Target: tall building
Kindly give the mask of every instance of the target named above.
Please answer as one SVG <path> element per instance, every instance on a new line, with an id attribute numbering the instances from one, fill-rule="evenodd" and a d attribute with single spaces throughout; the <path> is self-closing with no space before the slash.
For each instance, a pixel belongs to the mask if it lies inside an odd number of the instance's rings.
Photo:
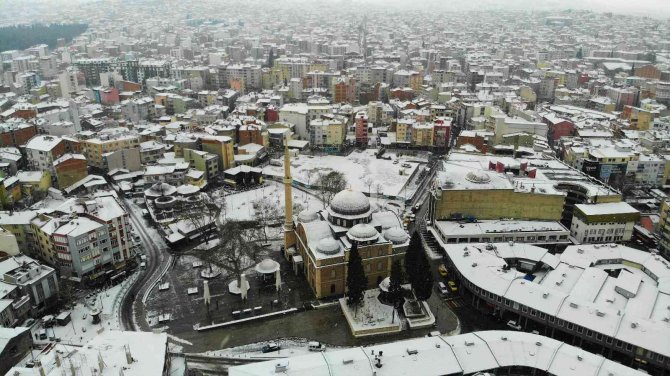
<path id="1" fill-rule="evenodd" d="M 369 133 L 368 126 L 368 118 L 366 112 L 360 112 L 356 114 L 354 121 L 355 121 L 355 131 L 356 143 L 357 145 L 366 146 L 368 145 L 369 136 L 368 131 Z"/>

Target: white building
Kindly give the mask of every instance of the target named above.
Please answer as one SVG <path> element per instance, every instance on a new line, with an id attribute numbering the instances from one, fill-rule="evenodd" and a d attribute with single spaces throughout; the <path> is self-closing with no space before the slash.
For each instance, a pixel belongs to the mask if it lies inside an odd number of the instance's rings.
<path id="1" fill-rule="evenodd" d="M 299 103 L 295 104 L 286 104 L 279 109 L 279 120 L 282 122 L 290 123 L 295 125 L 294 129 L 295 135 L 301 139 L 309 139 L 309 133 L 307 128 L 308 120 L 308 114 L 309 110 L 307 104 L 303 103 Z"/>
<path id="2" fill-rule="evenodd" d="M 19 255 L 10 257 L 0 262 L 0 277 L 3 283 L 16 286 L 20 289 L 19 297 L 12 304 L 12 308 L 15 318 L 25 317 L 31 311 L 35 312 L 52 306 L 57 302 L 59 287 L 56 273 L 54 269 L 20 253 Z"/>
<path id="3" fill-rule="evenodd" d="M 448 256 L 447 264 L 458 280 L 460 294 L 478 309 L 506 320 L 513 319 L 526 330 L 538 330 L 551 337 L 574 341 L 582 347 L 597 348 L 599 352 L 644 366 L 650 374 L 667 373 L 670 368 L 670 328 L 667 324 L 670 316 L 667 308 L 670 303 L 670 263 L 659 255 L 615 244 L 571 245 L 559 256 L 550 254 L 547 250 L 532 245 L 500 243 L 488 244 L 444 244 L 436 237 Z"/>
<path id="4" fill-rule="evenodd" d="M 37 368 L 12 367 L 6 375 L 19 376 L 32 376 L 41 374 L 47 376 L 58 376 L 74 374 L 81 376 L 164 376 L 170 374 L 170 360 L 167 349 L 167 333 L 137 332 L 106 330 L 97 335 L 81 347 L 60 344 L 58 351 L 48 351 L 38 355 L 37 359 L 41 365 L 39 372 Z"/>
<path id="5" fill-rule="evenodd" d="M 557 221 L 534 221 L 512 220 L 479 220 L 473 223 L 464 223 L 456 221 L 435 221 L 434 227 L 443 242 L 449 244 L 458 243 L 505 242 L 514 241 L 512 242 L 549 246 L 561 244 L 566 245 L 572 244 L 569 239 L 570 231 Z"/>
<path id="6" fill-rule="evenodd" d="M 579 243 L 604 243 L 626 241 L 631 239 L 635 223 L 639 220 L 640 212 L 625 202 L 616 202 L 614 203 L 588 204 L 579 204 L 575 205 L 571 227 L 571 234 Z"/>
<path id="7" fill-rule="evenodd" d="M 47 135 L 37 135 L 28 141 L 25 149 L 29 167 L 34 170 L 48 170 L 54 174 L 53 162 L 64 153 L 63 141 L 60 137 Z"/>
<path id="8" fill-rule="evenodd" d="M 641 376 L 646 374 L 603 357 L 553 339 L 529 333 L 505 331 L 483 331 L 451 336 L 425 337 L 363 347 L 358 347 L 273 360 L 232 367 L 228 370 L 230 376 L 301 375 L 325 376 L 330 375 L 367 376 L 416 375 L 426 376 L 451 375 L 491 375 L 486 371 L 493 371 L 497 374 L 546 374 L 561 376 L 586 375 L 616 375 Z"/>

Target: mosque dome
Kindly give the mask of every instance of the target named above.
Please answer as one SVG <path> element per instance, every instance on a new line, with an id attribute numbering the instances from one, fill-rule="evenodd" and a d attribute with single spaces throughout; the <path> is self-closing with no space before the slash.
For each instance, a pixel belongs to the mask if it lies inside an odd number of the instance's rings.
<path id="1" fill-rule="evenodd" d="M 329 237 L 322 239 L 318 242 L 317 247 L 317 252 L 328 255 L 336 254 L 340 250 L 340 246 L 336 240 L 332 238 Z"/>
<path id="2" fill-rule="evenodd" d="M 465 178 L 469 181 L 476 184 L 482 184 L 489 183 L 491 179 L 487 172 L 483 171 L 471 171 L 467 173 Z"/>
<path id="3" fill-rule="evenodd" d="M 358 215 L 367 214 L 370 210 L 370 203 L 368 198 L 363 193 L 350 190 L 343 190 L 335 195 L 331 201 L 330 208 L 334 213 L 344 215 Z"/>
<path id="4" fill-rule="evenodd" d="M 402 244 L 406 242 L 408 238 L 407 233 L 402 229 L 398 227 L 393 227 L 388 229 L 383 232 L 383 237 L 387 240 L 394 244 Z"/>
<path id="5" fill-rule="evenodd" d="M 348 237 L 352 240 L 361 241 L 367 241 L 376 240 L 379 235 L 376 229 L 372 226 L 366 223 L 359 223 L 354 226 L 350 229 L 349 229 L 347 233 Z"/>
<path id="6" fill-rule="evenodd" d="M 162 182 L 158 182 L 151 186 L 149 189 L 145 190 L 145 195 L 151 197 L 170 196 L 176 193 L 177 189 L 173 186 L 167 183 Z"/>
<path id="7" fill-rule="evenodd" d="M 313 221 L 318 219 L 318 215 L 316 211 L 305 209 L 298 214 L 298 218 L 299 222 L 304 223 L 312 222 Z"/>

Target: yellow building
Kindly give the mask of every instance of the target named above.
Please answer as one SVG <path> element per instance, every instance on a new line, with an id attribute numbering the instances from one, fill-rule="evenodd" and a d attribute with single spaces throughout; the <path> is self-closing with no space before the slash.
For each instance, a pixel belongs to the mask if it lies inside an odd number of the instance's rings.
<path id="1" fill-rule="evenodd" d="M 362 193 L 349 190 L 341 191 L 333 197 L 327 209 L 319 211 L 305 210 L 293 217 L 292 179 L 290 169 L 290 159 L 287 140 L 284 140 L 284 181 L 285 192 L 284 256 L 290 261 L 295 272 L 303 274 L 317 298 L 346 294 L 347 265 L 351 248 L 355 243 L 361 257 L 369 288 L 377 287 L 384 278 L 388 277 L 394 260 L 402 261 L 409 242 L 409 236 L 402 228 L 402 224 L 395 212 L 386 210 L 373 212 L 368 198 Z"/>
<path id="2" fill-rule="evenodd" d="M 204 188 L 207 184 L 207 180 L 205 172 L 194 169 L 189 169 L 185 176 L 185 184 L 189 184 L 200 188 Z"/>
<path id="3" fill-rule="evenodd" d="M 203 151 L 217 155 L 219 159 L 218 164 L 219 170 L 222 171 L 234 167 L 234 155 L 233 142 L 232 138 L 225 136 L 206 136 L 201 139 L 202 143 L 202 149 Z"/>
<path id="4" fill-rule="evenodd" d="M 123 149 L 140 148 L 140 139 L 138 135 L 129 133 L 122 133 L 124 134 L 111 135 L 107 135 L 96 138 L 93 138 L 81 141 L 83 152 L 89 165 L 98 168 L 102 169 L 106 168 L 105 160 L 102 154 L 118 151 Z"/>
<path id="5" fill-rule="evenodd" d="M 600 203 L 622 201 L 620 193 L 587 177 L 582 173 L 556 160 L 539 160 L 521 161 L 508 157 L 452 152 L 445 163 L 445 172 L 437 176 L 435 185 L 431 192 L 429 213 L 432 220 L 464 219 L 491 219 L 512 218 L 522 220 L 536 220 L 561 221 L 567 226 L 572 220 L 574 205 L 582 203 Z"/>
<path id="6" fill-rule="evenodd" d="M 30 221 L 30 230 L 33 234 L 32 239 L 33 244 L 43 259 L 47 260 L 54 264 L 56 263 L 57 259 L 56 253 L 53 244 L 51 240 L 51 236 L 58 226 L 57 220 L 44 214 L 39 214 Z"/>
<path id="7" fill-rule="evenodd" d="M 10 177 L 0 178 L 0 204 L 4 207 L 8 208 L 12 206 L 16 202 L 22 198 L 22 191 L 20 182 L 18 178 L 14 176 Z"/>
<path id="8" fill-rule="evenodd" d="M 421 147 L 430 147 L 434 146 L 434 128 L 433 124 L 421 123 L 415 124 L 412 128 L 412 146 Z"/>
<path id="9" fill-rule="evenodd" d="M 31 222 L 37 215 L 37 211 L 16 211 L 14 212 L 0 212 L 0 227 L 12 233 L 15 237 L 20 250 L 24 253 L 31 255 L 37 255 L 31 251 L 35 248 L 34 243 L 34 233 L 31 226 Z"/>
<path id="10" fill-rule="evenodd" d="M 32 196 L 35 191 L 39 191 L 45 193 L 52 185 L 52 174 L 47 170 L 42 171 L 20 171 L 17 173 L 17 177 L 20 183 L 22 191 L 22 196 Z"/>
<path id="11" fill-rule="evenodd" d="M 550 71 L 545 71 L 545 78 L 549 78 L 558 79 L 558 85 L 563 86 L 565 85 L 565 72 L 561 71 L 556 71 L 548 70 Z"/>
<path id="12" fill-rule="evenodd" d="M 412 129 L 415 121 L 410 119 L 399 119 L 396 125 L 396 142 L 401 143 L 406 143 L 408 144 L 412 142 Z"/>
<path id="13" fill-rule="evenodd" d="M 205 172 L 206 179 L 211 179 L 215 177 L 219 174 L 218 159 L 217 155 L 203 151 L 191 149 L 183 149 L 183 157 L 185 161 L 189 162 L 190 166 L 194 168 L 199 171 Z"/>
<path id="14" fill-rule="evenodd" d="M 312 146 L 319 147 L 330 147 L 338 149 L 342 147 L 346 134 L 346 123 L 340 119 L 316 119 L 311 121 L 310 126 L 310 139 Z"/>
<path id="15" fill-rule="evenodd" d="M 402 261 L 409 242 L 409 235 L 403 230 L 400 220 L 393 211 L 372 212 L 368 198 L 363 193 L 346 190 L 335 195 L 327 209 L 318 212 L 309 210 L 302 211 L 294 220 L 296 247 L 288 250 L 288 254 L 295 268 L 304 275 L 317 298 L 346 294 L 346 281 L 347 265 L 352 244 L 356 244 L 361 257 L 367 281 L 367 288 L 376 288 L 384 278 L 388 277 L 394 260 Z"/>

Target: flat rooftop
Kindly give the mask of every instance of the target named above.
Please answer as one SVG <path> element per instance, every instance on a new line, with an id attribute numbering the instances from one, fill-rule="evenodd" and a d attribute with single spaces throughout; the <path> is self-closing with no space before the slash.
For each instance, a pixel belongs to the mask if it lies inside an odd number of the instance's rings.
<path id="1" fill-rule="evenodd" d="M 519 159 L 505 156 L 452 152 L 443 163 L 443 171 L 437 172 L 437 181 L 442 190 L 479 190 L 512 189 L 517 192 L 533 192 L 537 194 L 558 195 L 565 195 L 564 191 L 558 188 L 558 184 L 566 184 L 577 185 L 587 190 L 589 196 L 619 195 L 619 192 L 611 188 L 556 159 L 544 158 L 537 158 Z M 509 170 L 519 170 L 522 164 L 526 164 L 526 171 L 535 171 L 535 177 L 527 176 L 525 174 L 515 175 Z M 502 164 L 508 172 L 496 172 L 495 168 L 498 164 Z"/>

